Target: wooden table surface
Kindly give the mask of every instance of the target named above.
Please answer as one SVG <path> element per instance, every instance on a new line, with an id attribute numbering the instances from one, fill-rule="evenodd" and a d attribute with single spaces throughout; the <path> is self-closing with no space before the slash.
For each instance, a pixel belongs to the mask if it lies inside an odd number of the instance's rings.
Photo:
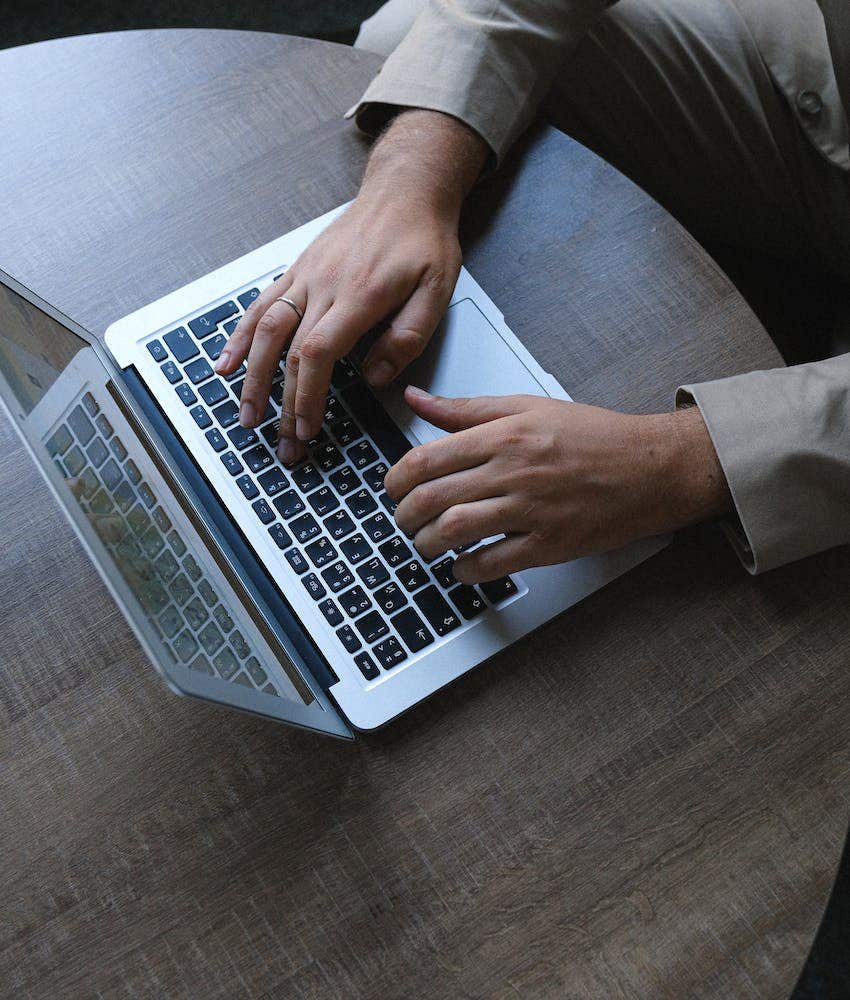
<path id="1" fill-rule="evenodd" d="M 11 998 L 559 998 L 786 997 L 796 979 L 828 896 L 847 821 L 850 630 L 845 609 L 850 567 L 841 549 L 754 580 L 712 526 L 682 533 L 669 549 L 467 677 L 392 728 L 383 741 L 347 745 L 176 698 L 159 682 L 7 423 L 0 424 L 0 996 Z M 353 196 L 368 146 L 341 117 L 376 70 L 376 58 L 343 47 L 257 33 L 177 31 L 116 34 L 52 42 L 0 53 L 0 265 L 96 334 L 116 318 Z M 767 336 L 713 262 L 662 210 L 609 167 L 561 135 L 542 128 L 501 176 L 477 189 L 465 225 L 466 262 L 532 352 L 579 399 L 638 411 L 668 407 L 678 383 L 780 363 Z"/>

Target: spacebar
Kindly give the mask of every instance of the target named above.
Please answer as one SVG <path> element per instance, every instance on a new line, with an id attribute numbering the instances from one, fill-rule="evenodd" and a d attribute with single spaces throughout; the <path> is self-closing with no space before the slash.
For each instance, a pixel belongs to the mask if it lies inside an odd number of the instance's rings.
<path id="1" fill-rule="evenodd" d="M 393 465 L 408 451 L 413 447 L 405 436 L 389 416 L 381 404 L 362 382 L 356 382 L 341 392 L 344 401 L 354 416 L 361 424 L 365 432 L 370 435 L 387 460 L 389 465 Z"/>

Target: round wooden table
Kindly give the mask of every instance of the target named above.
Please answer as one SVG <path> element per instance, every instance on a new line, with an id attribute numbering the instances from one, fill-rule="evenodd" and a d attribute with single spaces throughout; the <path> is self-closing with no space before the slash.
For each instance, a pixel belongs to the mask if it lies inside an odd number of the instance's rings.
<path id="1" fill-rule="evenodd" d="M 159 682 L 8 424 L 0 424 L 0 899 L 0 995 L 11 998 L 102 997 L 579 998 L 786 997 L 799 973 L 831 886 L 847 819 L 850 630 L 845 607 L 850 575 L 846 551 L 835 551 L 754 580 L 710 525 L 681 534 L 670 548 L 422 706 L 379 740 L 346 745 L 176 698 Z M 91 331 L 354 196 L 369 144 L 342 117 L 378 68 L 377 58 L 340 46 L 262 34 L 210 31 L 145 31 L 55 41 L 0 53 L 1 266 Z M 576 399 L 634 410 L 670 408 L 677 384 L 781 363 L 763 329 L 707 254 L 646 195 L 581 147 L 544 126 L 528 138 L 503 173 L 476 189 L 463 227 L 467 264 L 544 367 L 555 373 Z"/>

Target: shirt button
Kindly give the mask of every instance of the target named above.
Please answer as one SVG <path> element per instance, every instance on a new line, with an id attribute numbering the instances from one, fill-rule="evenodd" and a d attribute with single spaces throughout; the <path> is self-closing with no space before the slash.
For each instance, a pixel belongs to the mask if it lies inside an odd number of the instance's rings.
<path id="1" fill-rule="evenodd" d="M 799 111 L 808 116 L 815 116 L 819 114 L 823 107 L 823 103 L 819 93 L 812 91 L 803 91 L 798 95 L 797 102 L 797 107 Z"/>

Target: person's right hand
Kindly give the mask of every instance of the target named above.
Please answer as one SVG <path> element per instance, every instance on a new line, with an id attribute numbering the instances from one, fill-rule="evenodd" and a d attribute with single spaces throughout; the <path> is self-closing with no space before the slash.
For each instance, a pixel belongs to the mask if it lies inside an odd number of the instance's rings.
<path id="1" fill-rule="evenodd" d="M 450 301 L 461 263 L 458 229 L 460 206 L 468 184 L 449 185 L 420 162 L 411 162 L 409 149 L 405 149 L 403 160 L 374 156 L 358 197 L 248 309 L 220 355 L 215 371 L 230 375 L 247 357 L 247 369 L 240 401 L 240 422 L 247 427 L 256 426 L 265 410 L 273 378 L 282 355 L 287 351 L 278 454 L 287 465 L 301 458 L 308 442 L 320 429 L 334 362 L 350 352 L 360 337 L 384 319 L 392 317 L 388 327 L 374 343 L 364 363 L 365 378 L 375 386 L 384 386 L 422 352 Z M 278 297 L 291 297 L 305 315 L 301 322 L 295 310 Z M 451 119 L 450 130 L 467 128 Z"/>

